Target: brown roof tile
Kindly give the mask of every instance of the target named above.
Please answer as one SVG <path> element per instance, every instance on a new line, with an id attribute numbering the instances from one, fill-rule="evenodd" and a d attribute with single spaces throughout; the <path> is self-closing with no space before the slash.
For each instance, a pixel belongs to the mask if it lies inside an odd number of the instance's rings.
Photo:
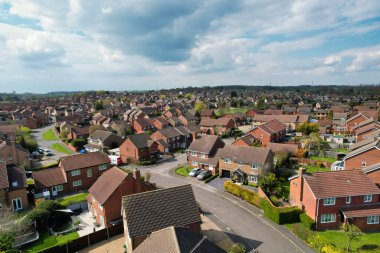
<path id="1" fill-rule="evenodd" d="M 91 167 L 104 164 L 109 164 L 110 162 L 108 157 L 104 154 L 100 152 L 89 152 L 91 153 L 84 154 L 70 155 L 72 156 L 62 157 L 60 160 L 60 165 L 65 171 L 69 171 L 78 169 Z"/>
<path id="2" fill-rule="evenodd" d="M 65 178 L 64 174 L 61 168 L 57 167 L 53 168 L 50 168 L 41 170 L 33 171 L 33 177 L 35 181 L 35 185 L 37 189 L 41 189 L 51 187 L 57 185 L 63 184 L 67 182 Z"/>

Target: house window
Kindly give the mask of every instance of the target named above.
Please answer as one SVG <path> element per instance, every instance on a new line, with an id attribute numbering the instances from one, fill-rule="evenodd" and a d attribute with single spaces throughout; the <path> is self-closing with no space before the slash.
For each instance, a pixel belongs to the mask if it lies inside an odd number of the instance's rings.
<path id="1" fill-rule="evenodd" d="M 368 195 L 364 195 L 364 202 L 372 202 L 372 195 L 370 194 Z"/>
<path id="2" fill-rule="evenodd" d="M 257 165 L 258 164 L 255 163 L 251 164 L 251 169 L 257 169 Z"/>
<path id="3" fill-rule="evenodd" d="M 321 217 L 321 223 L 328 223 L 335 222 L 336 220 L 336 215 L 335 213 L 333 214 L 322 214 Z"/>
<path id="4" fill-rule="evenodd" d="M 351 202 L 351 198 L 352 197 L 348 196 L 346 198 L 346 204 L 350 204 Z"/>
<path id="5" fill-rule="evenodd" d="M 366 167 L 366 162 L 362 162 L 361 165 L 362 167 Z"/>
<path id="6" fill-rule="evenodd" d="M 201 158 L 206 158 L 206 157 L 205 153 L 201 153 Z"/>
<path id="7" fill-rule="evenodd" d="M 368 216 L 367 219 L 367 224 L 379 224 L 379 216 Z"/>
<path id="8" fill-rule="evenodd" d="M 10 161 L 14 160 L 13 159 L 13 158 L 10 154 L 8 157 L 9 162 Z"/>
<path id="9" fill-rule="evenodd" d="M 191 156 L 197 156 L 197 152 L 193 151 L 191 151 Z"/>
<path id="10" fill-rule="evenodd" d="M 72 183 L 74 187 L 81 186 L 82 185 L 82 181 L 80 180 L 76 180 L 78 181 L 73 181 L 73 183 Z"/>
<path id="11" fill-rule="evenodd" d="M 231 164 L 231 160 L 228 158 L 224 158 L 224 163 L 227 164 Z"/>
<path id="12" fill-rule="evenodd" d="M 178 140 L 181 138 L 178 136 L 175 138 Z"/>
<path id="13" fill-rule="evenodd" d="M 263 134 L 260 134 L 260 138 L 263 138 Z"/>
<path id="14" fill-rule="evenodd" d="M 57 191 L 63 191 L 63 185 L 61 184 L 56 186 Z"/>
<path id="15" fill-rule="evenodd" d="M 335 205 L 335 198 L 331 197 L 333 198 L 325 198 L 324 201 L 324 205 L 326 206 L 331 205 Z"/>
<path id="16" fill-rule="evenodd" d="M 87 177 L 92 177 L 92 169 L 87 169 Z"/>
<path id="17" fill-rule="evenodd" d="M 194 166 L 198 166 L 198 162 L 193 161 L 192 164 Z"/>
<path id="18" fill-rule="evenodd" d="M 71 176 L 77 176 L 81 175 L 81 171 L 79 170 L 74 170 L 72 171 L 71 172 Z"/>
<path id="19" fill-rule="evenodd" d="M 22 203 L 21 198 L 15 198 L 17 199 L 13 199 L 12 202 L 12 206 L 14 211 L 17 211 L 22 209 Z"/>
<path id="20" fill-rule="evenodd" d="M 238 166 L 243 166 L 243 163 L 240 161 L 237 162 Z"/>
<path id="21" fill-rule="evenodd" d="M 258 180 L 257 176 L 248 175 L 248 179 L 250 183 L 251 182 L 257 184 Z"/>
<path id="22" fill-rule="evenodd" d="M 102 171 L 100 170 L 104 170 L 108 167 L 107 166 L 106 164 L 101 164 L 103 165 L 99 165 L 99 170 Z"/>

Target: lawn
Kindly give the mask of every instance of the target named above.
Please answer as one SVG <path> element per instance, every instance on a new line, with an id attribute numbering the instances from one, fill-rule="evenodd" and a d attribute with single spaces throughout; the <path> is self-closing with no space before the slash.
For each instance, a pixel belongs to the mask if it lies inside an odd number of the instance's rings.
<path id="1" fill-rule="evenodd" d="M 50 129 L 46 131 L 42 134 L 42 139 L 45 140 L 49 141 L 50 140 L 59 140 L 59 138 L 57 137 L 52 129 Z"/>
<path id="2" fill-rule="evenodd" d="M 40 236 L 39 240 L 32 244 L 23 251 L 26 252 L 30 253 L 35 252 L 39 252 L 45 249 L 53 247 L 57 245 L 62 245 L 68 242 L 77 238 L 79 238 L 79 234 L 77 232 L 73 232 L 65 235 L 55 236 L 51 236 L 46 232 L 42 232 L 41 234 L 40 232 Z"/>
<path id="3" fill-rule="evenodd" d="M 350 151 L 348 149 L 342 148 L 338 148 L 336 149 L 333 150 L 340 153 L 347 153 Z"/>
<path id="4" fill-rule="evenodd" d="M 188 173 L 193 169 L 187 166 L 183 166 L 185 167 L 180 167 L 175 170 L 175 173 L 182 176 L 186 177 L 190 174 Z"/>
<path id="5" fill-rule="evenodd" d="M 325 162 L 329 162 L 332 163 L 336 161 L 336 159 L 334 158 L 329 157 L 325 157 L 311 156 L 310 159 L 313 160 Z"/>
<path id="6" fill-rule="evenodd" d="M 240 108 L 224 108 L 216 110 L 215 113 L 216 116 L 219 117 L 225 114 L 234 113 L 242 113 L 244 114 L 249 110 L 251 109 L 247 107 L 242 107 Z"/>
<path id="7" fill-rule="evenodd" d="M 380 233 L 365 233 L 361 240 L 352 242 L 351 249 L 351 251 L 356 252 L 380 252 Z M 332 244 L 338 248 L 343 249 L 345 249 L 347 245 L 347 239 L 342 231 L 328 230 L 326 231 L 322 231 L 316 232 L 319 234 Z M 372 247 L 369 245 L 378 245 L 376 246 L 378 247 L 373 250 L 368 249 Z M 363 249 L 367 248 L 367 251 L 357 251 Z"/>
<path id="8" fill-rule="evenodd" d="M 70 155 L 74 154 L 71 152 L 73 151 L 71 151 L 65 147 L 61 144 L 57 143 L 55 143 L 51 145 L 51 148 L 59 152 L 64 153 Z"/>
<path id="9" fill-rule="evenodd" d="M 331 170 L 328 168 L 323 168 L 310 165 L 305 165 L 304 167 L 306 168 L 306 172 L 308 173 L 321 172 L 326 172 Z"/>
<path id="10" fill-rule="evenodd" d="M 88 194 L 89 193 L 81 193 L 79 194 L 78 194 L 66 197 L 58 200 L 60 204 L 66 206 L 77 203 L 84 201 L 85 201 Z"/>

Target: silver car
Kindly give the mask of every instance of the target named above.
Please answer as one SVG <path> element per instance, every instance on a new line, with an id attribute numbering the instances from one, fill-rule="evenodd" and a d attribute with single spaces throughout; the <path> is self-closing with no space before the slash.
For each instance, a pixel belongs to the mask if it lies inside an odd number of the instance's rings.
<path id="1" fill-rule="evenodd" d="M 195 168 L 189 172 L 189 176 L 194 177 L 196 177 L 202 170 L 199 168 Z"/>

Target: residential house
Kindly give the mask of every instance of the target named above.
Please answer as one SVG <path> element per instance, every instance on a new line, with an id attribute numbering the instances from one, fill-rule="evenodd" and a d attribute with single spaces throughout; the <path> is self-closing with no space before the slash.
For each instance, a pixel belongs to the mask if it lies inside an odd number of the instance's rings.
<path id="1" fill-rule="evenodd" d="M 92 214 L 96 223 L 101 225 L 103 227 L 109 227 L 117 224 L 122 223 L 122 215 L 120 211 L 122 206 L 122 197 L 127 195 L 139 193 L 154 189 L 154 186 L 148 182 L 141 181 L 140 171 L 136 170 L 131 173 L 127 173 L 116 167 L 112 167 L 101 175 L 92 186 L 88 189 L 89 194 L 87 198 L 89 210 Z"/>
<path id="2" fill-rule="evenodd" d="M 352 131 L 354 127 L 358 125 L 362 122 L 369 120 L 369 118 L 361 113 L 359 113 L 351 117 L 345 121 L 345 126 L 347 131 Z"/>
<path id="3" fill-rule="evenodd" d="M 66 185 L 67 183 L 65 172 L 62 168 L 58 167 L 49 168 L 33 171 L 32 174 L 35 183 L 34 196 L 35 199 L 43 198 L 48 199 L 66 195 L 70 194 L 69 187 Z"/>
<path id="4" fill-rule="evenodd" d="M 199 125 L 203 134 L 204 133 L 214 135 L 220 135 L 227 134 L 227 133 L 235 128 L 235 123 L 232 119 L 228 118 L 218 118 L 220 119 L 204 118 L 206 119 L 202 119 Z"/>
<path id="5" fill-rule="evenodd" d="M 148 238 L 143 241 L 133 252 L 136 253 L 163 253 L 161 252 L 170 253 L 181 253 L 196 252 L 219 253 L 225 253 L 227 252 L 215 245 L 205 237 L 199 234 L 194 232 L 190 229 L 176 226 L 170 226 L 170 227 L 159 230 L 151 233 Z"/>
<path id="6" fill-rule="evenodd" d="M 246 125 L 245 124 L 246 119 L 245 114 L 239 113 L 232 113 L 230 114 L 226 114 L 221 117 L 224 118 L 228 118 L 232 119 L 235 123 L 235 128 L 237 128 L 242 125 Z"/>
<path id="7" fill-rule="evenodd" d="M 14 165 L 26 167 L 30 167 L 29 155 L 30 155 L 29 151 L 24 148 L 20 145 L 16 143 L 16 130 L 19 127 L 14 128 L 7 126 L 0 126 L 0 162 L 4 162 L 7 166 Z"/>
<path id="8" fill-rule="evenodd" d="M 261 144 L 260 140 L 255 138 L 251 133 L 248 133 L 243 136 L 239 138 L 232 143 L 232 145 L 241 146 L 254 146 L 256 144 L 262 145 Z"/>
<path id="9" fill-rule="evenodd" d="M 197 117 L 196 117 L 191 114 L 187 112 L 180 115 L 178 118 L 180 121 L 182 125 L 186 126 L 190 125 L 194 125 L 197 124 L 198 120 Z"/>
<path id="10" fill-rule="evenodd" d="M 291 205 L 299 207 L 302 210 L 312 219 L 316 222 L 316 229 L 339 229 L 343 223 L 348 223 L 356 225 L 363 231 L 376 230 L 380 229 L 379 219 L 380 213 L 380 190 L 361 170 L 346 170 L 305 174 L 304 169 L 300 168 L 299 175 L 290 178 L 290 196 L 289 200 Z"/>
<path id="11" fill-rule="evenodd" d="M 276 119 L 274 119 L 257 127 L 249 132 L 255 139 L 259 140 L 262 144 L 262 146 L 266 146 L 271 142 L 278 142 L 282 141 L 285 136 L 287 128 L 287 126 Z"/>
<path id="12" fill-rule="evenodd" d="M 266 115 L 256 114 L 253 119 L 252 121 L 253 125 L 261 125 L 265 123 L 269 122 L 275 119 L 286 125 L 286 131 L 289 132 L 295 131 L 296 128 L 301 124 L 309 121 L 309 116 L 307 115 Z"/>
<path id="13" fill-rule="evenodd" d="M 192 134 L 195 134 L 195 138 L 197 137 L 197 133 L 201 130 L 197 127 L 195 125 L 192 129 L 188 127 L 169 127 L 164 129 L 158 130 L 150 136 L 154 141 L 162 140 L 167 143 L 168 143 L 170 150 L 172 151 L 177 148 L 187 148 L 193 140 L 194 135 Z M 194 128 L 198 128 L 199 129 L 197 129 L 193 130 Z"/>
<path id="14" fill-rule="evenodd" d="M 201 120 L 206 119 L 215 119 L 216 117 L 215 113 L 213 109 L 205 109 L 203 110 L 202 110 L 200 114 Z"/>
<path id="15" fill-rule="evenodd" d="M 187 150 L 187 159 L 190 166 L 194 168 L 196 167 L 204 169 L 211 170 L 213 175 L 214 174 L 218 173 L 218 157 L 215 157 L 215 155 L 219 149 L 224 147 L 225 144 L 218 136 L 203 135 L 198 139 L 194 140 L 190 145 Z"/>
<path id="16" fill-rule="evenodd" d="M 159 129 L 163 129 L 170 126 L 170 125 L 167 119 L 166 119 L 162 117 L 158 117 L 152 120 L 152 121 L 155 127 L 155 128 Z"/>
<path id="17" fill-rule="evenodd" d="M 136 133 L 141 133 L 145 132 L 149 130 L 150 131 L 155 131 L 156 129 L 155 125 L 154 124 L 151 119 L 145 118 L 139 118 L 137 119 L 132 121 L 132 126 Z"/>
<path id="18" fill-rule="evenodd" d="M 88 143 L 84 146 L 87 151 L 89 152 L 93 152 L 102 151 L 119 147 L 120 144 L 123 140 L 120 136 L 110 131 L 96 130 L 96 131 L 92 133 L 88 139 Z"/>
<path id="19" fill-rule="evenodd" d="M 124 120 L 127 122 L 131 123 L 136 120 L 138 119 L 145 118 L 148 116 L 142 111 L 138 108 L 132 108 L 134 109 L 127 110 L 124 114 Z"/>
<path id="20" fill-rule="evenodd" d="M 268 172 L 273 169 L 273 164 L 274 154 L 269 148 L 250 147 L 229 145 L 225 145 L 221 150 L 220 148 L 215 156 L 219 158 L 219 173 L 222 177 L 229 178 L 234 178 L 236 177 L 239 182 L 247 181 L 253 183 L 258 184 L 259 176 Z"/>
<path id="21" fill-rule="evenodd" d="M 199 234 L 201 230 L 200 226 L 201 222 L 200 211 L 190 184 L 181 186 L 151 191 L 124 196 L 122 202 L 122 210 L 124 226 L 124 232 L 126 240 L 126 252 L 131 253 L 140 245 L 154 232 L 172 226 L 178 226 L 191 229 L 194 233 Z"/>
<path id="22" fill-rule="evenodd" d="M 154 153 L 158 152 L 158 143 L 153 140 L 150 136 L 145 133 L 137 134 L 130 135 L 121 143 L 119 147 L 120 153 L 123 163 L 128 163 L 129 160 L 135 162 L 151 160 Z"/>
<path id="23" fill-rule="evenodd" d="M 80 139 L 87 139 L 89 136 L 89 127 L 87 126 L 79 127 L 71 126 L 69 129 L 67 137 L 69 140 Z"/>
<path id="24" fill-rule="evenodd" d="M 112 120 L 111 124 L 109 125 L 109 129 L 117 134 L 123 138 L 131 131 L 131 127 L 129 123 L 122 119 L 117 119 L 119 120 Z"/>

